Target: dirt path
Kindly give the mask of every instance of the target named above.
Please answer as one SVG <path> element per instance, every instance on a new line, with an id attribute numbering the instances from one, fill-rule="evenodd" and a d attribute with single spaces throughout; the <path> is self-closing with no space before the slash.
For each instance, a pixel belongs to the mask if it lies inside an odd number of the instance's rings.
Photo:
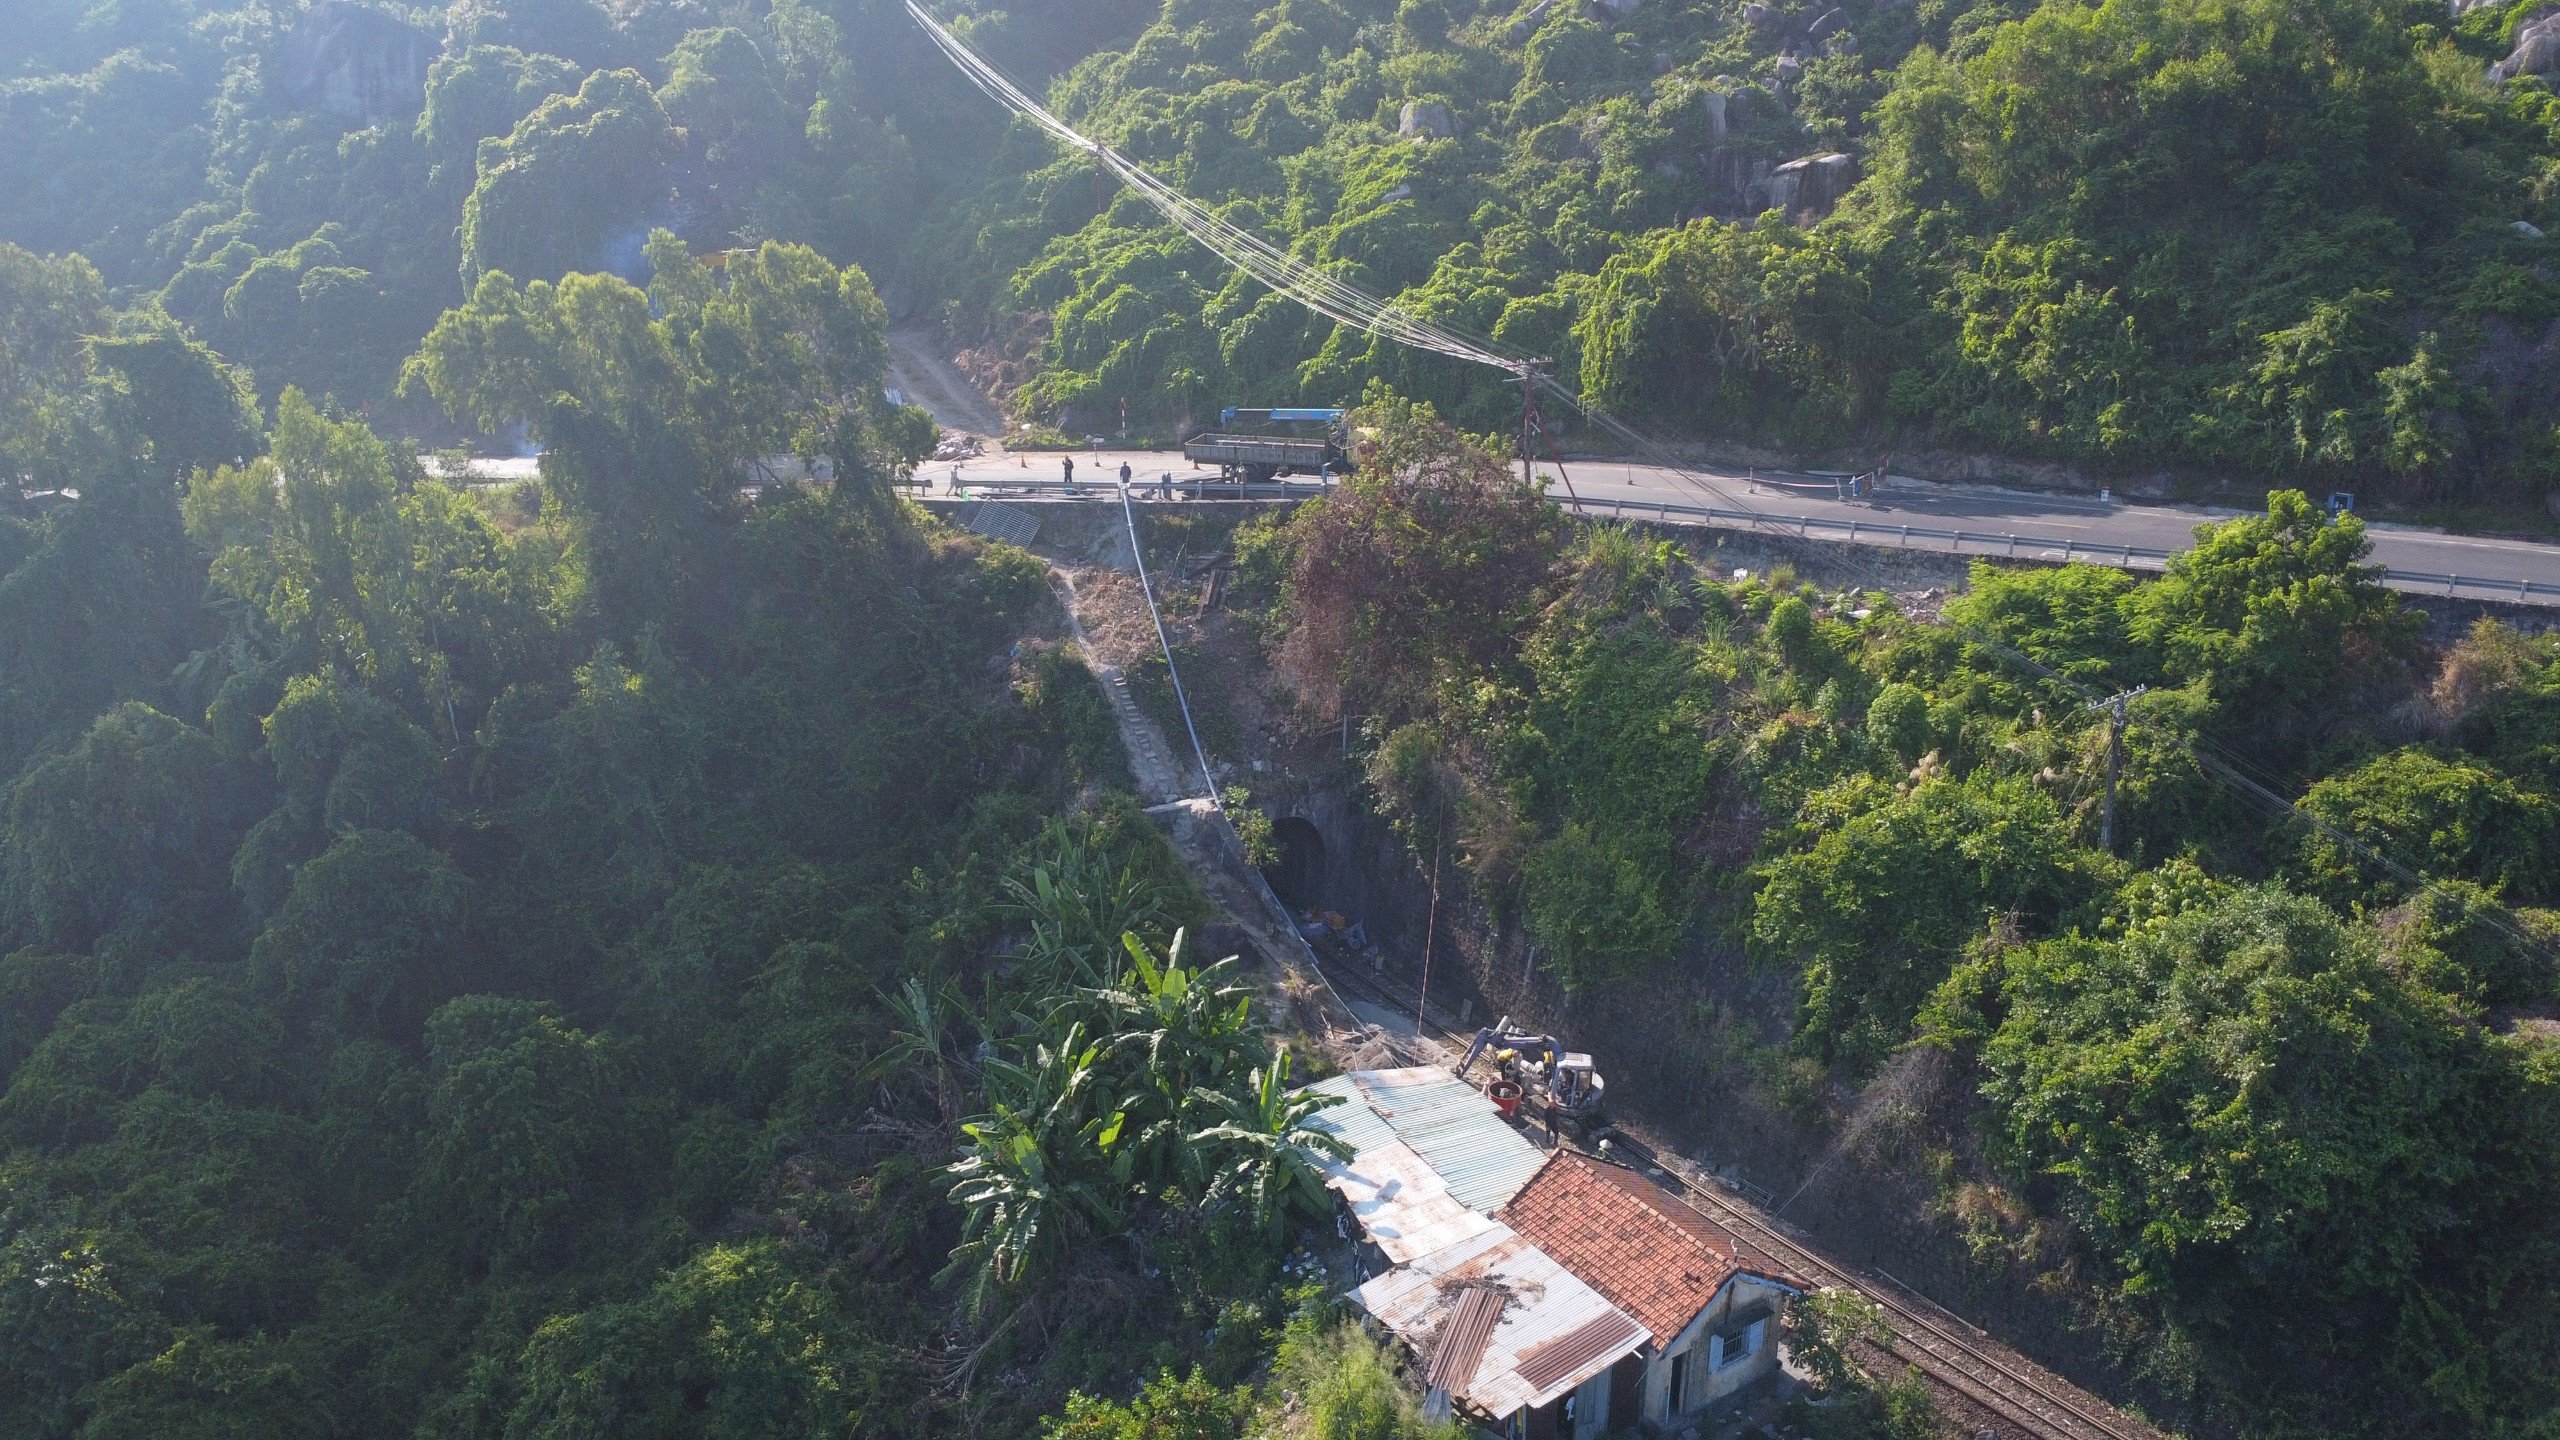
<path id="1" fill-rule="evenodd" d="M 1051 571 L 1077 646 L 1104 691 L 1111 708 L 1141 796 L 1152 806 L 1190 799 L 1198 788 L 1188 780 L 1161 728 L 1138 708 L 1129 692 L 1122 665 L 1131 657 L 1123 644 L 1099 648 L 1085 622 L 1090 613 L 1107 634 L 1122 621 L 1102 613 L 1086 592 L 1105 586 L 1109 572 L 1086 571 L 1080 585 L 1077 573 L 1053 564 Z"/>
<path id="2" fill-rule="evenodd" d="M 944 428 L 991 438 L 1002 437 L 1005 427 L 1002 415 L 944 356 L 938 338 L 926 331 L 896 331 L 889 338 L 891 350 L 890 382 L 911 403 L 925 407 Z"/>
<path id="3" fill-rule="evenodd" d="M 1073 637 L 1109 702 L 1139 790 L 1217 910 L 1271 963 L 1263 979 L 1266 1001 L 1301 1036 L 1340 1068 L 1378 1068 L 1451 1059 L 1437 1043 L 1392 1028 L 1387 1012 L 1352 1000 L 1334 988 L 1265 881 L 1246 863 L 1229 826 L 1212 801 L 1198 793 L 1197 769 L 1129 695 L 1122 666 L 1157 652 L 1157 639 L 1124 549 L 1062 533 L 1045 536 L 1032 548 L 1047 561 Z"/>

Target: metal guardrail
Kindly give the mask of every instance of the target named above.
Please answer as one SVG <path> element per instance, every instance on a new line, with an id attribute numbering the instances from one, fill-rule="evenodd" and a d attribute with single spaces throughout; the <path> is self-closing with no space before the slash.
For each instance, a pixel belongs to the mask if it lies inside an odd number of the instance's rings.
<path id="1" fill-rule="evenodd" d="M 1814 532 L 1853 543 L 1909 548 L 1914 541 L 1942 544 L 1947 552 L 1999 558 L 2058 558 L 2066 563 L 2100 564 L 2128 570 L 2161 570 L 2176 552 L 2146 546 L 2094 544 L 2072 537 L 2057 538 L 1828 517 L 1777 514 L 1662 501 L 1619 500 L 1563 501 L 1568 509 L 1585 516 L 1662 522 L 1719 523 L 1799 539 L 1814 538 Z M 2404 590 L 2560 606 L 2560 584 L 2392 568 L 2382 571 L 2385 583 Z M 1175 479 L 1173 489 L 1200 499 L 1302 499 L 1322 492 L 1314 480 L 1242 484 L 1206 478 Z M 980 491 L 1068 493 L 1060 479 L 971 476 L 961 482 L 965 488 Z M 1100 483 L 1079 482 L 1073 497 L 1109 500 L 1116 496 L 1115 476 Z M 1134 499 L 1151 500 L 1160 482 L 1133 478 L 1130 488 Z M 956 499 L 963 497 L 934 493 L 925 498 Z"/>
<path id="2" fill-rule="evenodd" d="M 1888 544 L 1907 549 L 1912 540 L 1943 541 L 1950 552 L 2019 557 L 2022 542 L 2034 558 L 2059 549 L 2062 561 L 2108 565 L 2124 569 L 2163 569 L 2175 551 L 2132 545 L 2094 545 L 2077 539 L 1943 529 L 1927 526 L 1808 516 L 1788 516 L 1668 502 L 1570 501 L 1567 507 L 1584 516 L 1605 513 L 1611 518 L 1740 522 L 1751 529 L 1803 539 L 1819 528 L 1854 543 Z M 2468 588 L 2484 598 L 2560 603 L 2560 586 L 2526 579 L 2506 580 L 2386 567 L 2381 578 L 2396 587 L 2415 590 L 2422 587 L 2453 596 Z"/>
<path id="3" fill-rule="evenodd" d="M 958 489 L 970 492 L 966 497 L 950 489 L 948 481 L 918 487 L 918 498 L 937 500 L 976 499 L 982 491 L 1106 501 L 1116 501 L 1118 489 L 1117 475 L 1106 474 L 1094 480 L 1080 480 L 1070 489 L 1061 478 L 996 476 L 976 474 L 961 477 Z M 1174 477 L 1170 488 L 1178 494 L 1199 499 L 1301 499 L 1322 493 L 1325 488 L 1314 476 L 1262 482 L 1240 482 L 1197 474 Z M 1160 478 L 1134 475 L 1128 486 L 1134 499 L 1153 502 L 1164 488 Z"/>

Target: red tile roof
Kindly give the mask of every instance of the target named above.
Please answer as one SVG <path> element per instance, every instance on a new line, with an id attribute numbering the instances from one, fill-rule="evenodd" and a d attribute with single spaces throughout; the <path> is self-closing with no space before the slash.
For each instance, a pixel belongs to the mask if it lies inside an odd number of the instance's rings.
<path id="1" fill-rule="evenodd" d="M 1500 1218 L 1651 1331 L 1662 1345 L 1680 1333 L 1735 1274 L 1752 1273 L 1802 1288 L 1802 1283 L 1739 1243 L 1731 1233 L 1638 1174 L 1570 1151 L 1558 1151 L 1500 1213 Z"/>

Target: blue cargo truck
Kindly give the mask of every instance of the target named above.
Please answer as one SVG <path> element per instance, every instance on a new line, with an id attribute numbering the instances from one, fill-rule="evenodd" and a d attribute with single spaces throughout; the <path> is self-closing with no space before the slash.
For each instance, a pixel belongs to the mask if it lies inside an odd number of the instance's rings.
<path id="1" fill-rule="evenodd" d="M 1258 409 L 1230 407 L 1221 412 L 1219 431 L 1197 435 L 1184 445 L 1184 454 L 1196 466 L 1216 466 L 1224 483 L 1258 484 L 1293 475 L 1329 477 L 1347 475 L 1353 469 L 1343 409 L 1285 408 Z"/>

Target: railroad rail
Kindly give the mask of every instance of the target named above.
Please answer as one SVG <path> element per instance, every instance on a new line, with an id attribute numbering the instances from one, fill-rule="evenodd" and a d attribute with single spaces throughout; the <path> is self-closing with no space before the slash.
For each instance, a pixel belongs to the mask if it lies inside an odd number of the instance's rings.
<path id="1" fill-rule="evenodd" d="M 1849 1289 L 1879 1306 L 1892 1337 L 1887 1348 L 1931 1379 L 2023 1432 L 2019 1440 L 2161 1440 L 2157 1433 L 1990 1343 L 1990 1336 L 1888 1276 L 1850 1271 L 1818 1254 L 1771 1215 L 1723 1192 L 1721 1181 L 1700 1178 L 1686 1160 L 1657 1151 L 1638 1137 L 1618 1130 L 1623 1146 L 1669 1183 L 1665 1188 L 1815 1283 Z M 1346 964 L 1327 968 L 1323 956 L 1296 931 L 1294 918 L 1256 871 L 1246 868 L 1260 901 L 1281 921 L 1322 986 L 1363 1031 L 1372 1029 L 1343 994 L 1344 985 L 1380 1004 L 1412 1012 L 1417 1042 L 1432 1028 L 1452 1043 L 1462 1040 L 1449 1024 L 1432 1020 L 1426 998 L 1380 972 Z"/>
<path id="2" fill-rule="evenodd" d="M 1826 1259 L 1776 1218 L 1732 1192 L 1732 1185 L 1619 1129 L 1610 1147 L 1624 1154 L 1599 1157 L 1623 1163 L 1630 1158 L 1667 1181 L 1666 1189 L 1798 1274 L 1821 1285 L 1849 1289 L 1878 1306 L 1891 1333 L 1887 1351 L 1917 1367 L 1925 1377 L 1999 1419 L 2004 1437 L 2014 1432 L 2017 1440 L 2163 1440 L 2159 1432 L 2007 1353 L 1984 1332 L 1885 1273 L 1854 1270 Z M 1328 964 L 1311 947 L 1308 951 L 1329 987 L 1411 1015 L 1421 1008 L 1420 997 L 1396 979 L 1356 965 Z M 1467 1039 L 1440 1017 L 1430 1017 L 1423 1027 L 1455 1045 Z"/>

